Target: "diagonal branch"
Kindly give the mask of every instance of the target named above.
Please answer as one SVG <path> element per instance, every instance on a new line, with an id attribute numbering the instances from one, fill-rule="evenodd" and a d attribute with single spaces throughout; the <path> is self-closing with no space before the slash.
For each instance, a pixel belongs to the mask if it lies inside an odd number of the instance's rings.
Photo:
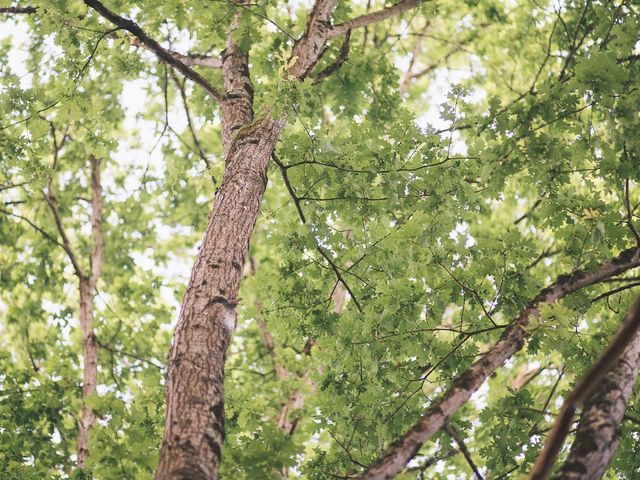
<path id="1" fill-rule="evenodd" d="M 543 290 L 523 308 L 517 317 L 504 332 L 498 341 L 469 368 L 455 378 L 451 386 L 436 400 L 431 405 L 415 425 L 390 446 L 386 453 L 363 473 L 361 479 L 376 480 L 394 478 L 419 451 L 421 446 L 438 432 L 449 418 L 459 409 L 484 382 L 495 371 L 509 358 L 523 347 L 524 341 L 528 335 L 530 322 L 539 315 L 541 305 L 553 303 L 569 294 L 595 284 L 633 268 L 640 266 L 640 248 L 633 248 L 622 252 L 618 257 L 601 264 L 591 272 L 576 270 L 567 275 L 559 276 L 553 284 Z"/>
<path id="2" fill-rule="evenodd" d="M 118 27 L 128 31 L 140 40 L 145 46 L 159 57 L 163 61 L 170 65 L 192 81 L 199 85 L 216 100 L 221 101 L 225 96 L 220 92 L 203 77 L 179 59 L 174 52 L 170 52 L 149 36 L 133 21 L 118 15 L 107 8 L 98 0 L 84 0 L 84 3 L 98 12 L 103 17 Z"/>
<path id="3" fill-rule="evenodd" d="M 272 158 L 280 170 L 287 189 L 293 201 L 298 213 L 300 219 L 302 224 L 306 224 L 306 218 L 302 209 L 301 205 L 301 201 L 296 192 L 289 179 L 287 169 L 285 165 L 280 161 L 274 150 L 272 154 Z"/>
<path id="4" fill-rule="evenodd" d="M 566 480 L 578 478 L 593 480 L 602 478 L 604 472 L 614 455 L 620 439 L 620 424 L 623 419 L 636 423 L 640 423 L 638 419 L 624 414 L 640 369 L 640 331 L 636 331 L 633 339 L 619 359 L 617 365 L 599 383 L 595 392 L 588 400 L 584 407 L 573 444 L 565 462 L 558 473 L 557 480 Z M 589 472 L 585 477 L 584 472 Z"/>
<path id="5" fill-rule="evenodd" d="M 349 30 L 345 33 L 345 37 L 339 53 L 337 57 L 333 62 L 320 72 L 314 76 L 314 83 L 318 83 L 327 78 L 332 74 L 339 69 L 348 58 L 349 53 L 350 49 L 350 39 L 351 31 Z"/>
<path id="6" fill-rule="evenodd" d="M 37 9 L 37 7 L 27 6 L 29 7 L 4 7 L 0 8 L 0 13 L 15 14 L 32 14 L 36 13 Z"/>
<path id="7" fill-rule="evenodd" d="M 353 292 L 348 285 L 341 274 L 339 269 L 320 245 L 315 246 L 319 252 L 325 259 L 329 264 L 331 268 L 334 272 L 336 276 L 339 281 L 345 288 L 353 300 L 359 312 L 361 313 L 363 312 L 361 304 L 358 301 Z"/>
<path id="8" fill-rule="evenodd" d="M 57 168 L 59 157 L 58 157 L 61 146 L 57 141 L 55 131 L 52 126 L 51 132 L 53 139 L 53 159 L 52 172 L 47 185 L 47 190 L 44 197 L 48 206 L 51 211 L 54 218 L 55 224 L 62 241 L 61 245 L 72 264 L 75 273 L 80 279 L 84 279 L 85 275 L 76 256 L 69 239 L 64 229 L 58 205 L 57 198 L 55 195 L 53 187 L 53 174 Z"/>
<path id="9" fill-rule="evenodd" d="M 627 348 L 631 346 L 633 342 L 637 343 L 637 335 L 640 328 L 640 296 L 627 314 L 621 326 L 613 339 L 595 362 L 584 375 L 566 399 L 548 436 L 542 451 L 538 458 L 531 474 L 531 480 L 542 480 L 546 479 L 570 429 L 575 412 L 593 393 L 599 386 L 604 377 L 612 370 Z"/>
<path id="10" fill-rule="evenodd" d="M 478 480 L 484 480 L 484 479 L 475 463 L 472 458 L 470 453 L 463 439 L 460 435 L 458 431 L 451 425 L 447 423 L 444 427 L 444 430 L 447 434 L 457 445 L 460 451 L 463 455 L 469 466 Z"/>
<path id="11" fill-rule="evenodd" d="M 329 39 L 340 36 L 353 29 L 363 27 L 377 23 L 387 19 L 401 14 L 416 7 L 426 0 L 403 0 L 394 5 L 347 21 L 334 26 L 332 30 L 329 33 Z"/>
<path id="12" fill-rule="evenodd" d="M 26 222 L 28 224 L 36 231 L 48 240 L 56 245 L 62 247 L 64 250 L 64 245 L 57 240 L 54 236 L 50 234 L 26 217 L 0 208 L 0 213 L 13 217 Z"/>
<path id="13" fill-rule="evenodd" d="M 174 72 L 172 70 L 172 77 L 180 93 L 183 103 L 184 110 L 187 121 L 187 125 L 198 154 L 201 159 L 204 163 L 207 171 L 209 174 L 214 185 L 214 187 L 217 183 L 215 176 L 211 172 L 212 165 L 207 157 L 205 152 L 195 131 L 195 126 L 193 122 L 191 112 L 188 103 L 187 95 L 185 89 L 184 84 L 180 82 Z"/>
<path id="14" fill-rule="evenodd" d="M 175 60 L 180 62 L 189 67 L 196 66 L 211 68 L 222 68 L 222 61 L 220 58 L 201 54 L 183 54 L 172 50 L 166 49 L 167 53 L 172 56 Z M 143 48 L 153 53 L 156 53 L 152 47 L 146 44 L 137 37 L 135 37 L 130 40 L 132 45 Z"/>
<path id="15" fill-rule="evenodd" d="M 323 48 L 331 32 L 330 17 L 336 7 L 337 0 L 316 0 L 309 16 L 305 30 L 303 34 L 295 43 L 292 49 L 292 53 L 291 58 L 294 63 L 289 69 L 288 74 L 302 81 L 312 70 L 324 52 Z"/>

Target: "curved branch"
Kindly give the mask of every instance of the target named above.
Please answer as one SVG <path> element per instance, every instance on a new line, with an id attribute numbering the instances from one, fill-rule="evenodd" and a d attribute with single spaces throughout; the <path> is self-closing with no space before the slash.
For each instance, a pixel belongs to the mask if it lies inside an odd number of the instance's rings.
<path id="1" fill-rule="evenodd" d="M 509 358 L 523 347 L 524 341 L 528 335 L 530 322 L 539 315 L 541 305 L 555 302 L 569 294 L 602 281 L 632 268 L 640 266 L 640 248 L 633 248 L 623 252 L 617 257 L 602 264 L 592 272 L 576 270 L 570 274 L 558 277 L 554 283 L 540 292 L 532 301 L 527 304 L 494 345 L 471 366 L 456 378 L 450 388 L 433 403 L 414 426 L 389 447 L 386 453 L 363 473 L 361 479 L 372 480 L 389 479 L 397 475 L 418 452 L 421 446 L 441 429 L 445 423 L 471 396 L 484 382 L 495 371 Z"/>
<path id="2" fill-rule="evenodd" d="M 329 35 L 329 39 L 337 37 L 347 33 L 347 31 L 357 28 L 359 28 L 374 24 L 405 12 L 416 7 L 425 1 L 423 0 L 402 0 L 402 1 L 392 6 L 382 9 L 378 11 L 363 15 L 334 26 Z"/>
<path id="3" fill-rule="evenodd" d="M 144 46 L 153 52 L 163 61 L 170 65 L 192 81 L 199 85 L 216 100 L 221 101 L 225 96 L 220 92 L 203 77 L 192 69 L 186 64 L 182 62 L 175 52 L 170 52 L 149 36 L 133 21 L 118 15 L 107 8 L 98 0 L 84 0 L 84 3 L 95 10 L 103 17 L 118 27 L 128 31 L 140 40 Z"/>
<path id="4" fill-rule="evenodd" d="M 640 296 L 627 314 L 614 338 L 595 362 L 584 375 L 566 399 L 560 412 L 557 417 L 534 467 L 530 479 L 535 480 L 542 480 L 546 479 L 570 429 L 575 412 L 592 394 L 597 388 L 600 395 L 591 399 L 591 408 L 585 411 L 582 433 L 578 437 L 572 449 L 573 457 L 568 462 L 585 461 L 582 457 L 586 452 L 592 450 L 597 438 L 596 432 L 600 432 L 602 444 L 597 445 L 595 458 L 591 458 L 590 468 L 585 470 L 594 479 L 600 478 L 615 451 L 609 436 L 611 432 L 603 432 L 600 425 L 594 430 L 588 419 L 590 412 L 596 416 L 595 420 L 601 423 L 603 415 L 613 424 L 615 433 L 624 413 L 624 408 L 638 371 L 640 358 Z M 621 407 L 612 408 L 611 402 L 607 402 L 605 411 L 596 412 L 606 406 L 598 403 L 598 399 L 602 402 L 612 388 L 617 390 L 613 397 L 619 397 L 622 390 L 618 384 L 627 377 L 626 394 Z M 619 380 L 612 385 L 610 381 L 622 376 Z M 610 382 L 604 381 L 605 376 L 609 377 Z M 608 441 L 604 442 L 603 436 L 607 436 Z M 617 420 L 609 418 L 616 415 Z M 616 364 L 618 364 L 615 370 L 611 371 Z M 586 441 L 590 445 L 585 448 Z M 614 432 L 614 441 L 617 436 Z"/>

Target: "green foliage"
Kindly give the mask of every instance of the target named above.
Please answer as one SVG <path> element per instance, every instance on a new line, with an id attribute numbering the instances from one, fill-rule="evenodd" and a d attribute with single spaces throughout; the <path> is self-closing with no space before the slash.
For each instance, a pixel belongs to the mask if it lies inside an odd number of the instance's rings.
<path id="1" fill-rule="evenodd" d="M 638 8 L 630 2 L 567 2 L 556 12 L 557 2 L 473 0 L 426 2 L 417 13 L 352 31 L 349 59 L 326 80 L 297 82 L 285 76 L 293 39 L 303 33 L 308 12 L 305 4 L 260 0 L 243 9 L 233 39 L 250 54 L 256 114 L 287 115 L 287 124 L 276 151 L 306 222 L 302 224 L 279 165 L 271 163 L 267 189 L 245 267 L 237 331 L 228 355 L 226 385 L 227 432 L 221 478 L 327 478 L 358 473 L 415 422 L 430 402 L 495 341 L 527 302 L 559 275 L 579 268 L 589 269 L 636 243 L 628 218 L 638 227 L 640 127 Z M 187 274 L 206 223 L 223 171 L 219 111 L 207 95 L 166 68 L 122 31 L 106 32 L 112 27 L 78 1 L 34 1 L 36 15 L 1 18 L 12 36 L 0 42 L 0 472 L 1 478 L 152 479 L 164 420 L 164 363 Z M 609 341 L 632 297 L 631 289 L 608 295 L 611 289 L 629 284 L 626 275 L 543 308 L 525 348 L 499 370 L 452 420 L 475 461 L 489 477 L 528 473 L 563 397 Z M 100 344 L 98 394 L 90 400 L 97 417 L 87 471 L 75 469 L 76 424 L 81 406 L 82 340 L 78 324 L 78 284 L 46 198 L 49 184 L 55 190 L 62 223 L 82 267 L 88 271 L 91 247 L 89 155 L 103 158 L 105 263 L 95 294 L 94 328 Z M 136 20 L 151 37 L 176 50 L 218 55 L 224 48 L 234 2 L 156 1 L 107 1 L 109 8 Z M 624 421 L 620 450 L 610 469 L 610 478 L 637 478 L 638 424 Z M 457 446 L 443 433 L 422 448 L 401 478 L 420 478 L 419 464 L 441 458 Z M 459 453 L 433 464 L 422 478 L 470 478 L 469 463 Z M 339 2 L 334 24 L 364 13 L 366 2 Z M 296 424 L 291 435 L 277 427 L 279 412 L 296 396 L 304 398 L 287 415 Z M 343 38 L 332 40 L 314 72 L 327 68 L 338 57 Z M 212 84 L 222 84 L 218 70 L 198 69 Z M 261 337 L 259 320 L 274 338 L 273 352 Z M 638 398 L 631 398 L 629 417 L 640 418 Z M 184 90 L 194 132 L 187 123 L 180 87 Z M 517 379 L 529 370 L 541 370 L 523 385 Z M 342 294 L 347 300 L 341 311 L 334 302 Z M 448 95 L 438 101 L 434 92 L 444 87 Z M 410 61 L 415 78 L 404 77 Z"/>

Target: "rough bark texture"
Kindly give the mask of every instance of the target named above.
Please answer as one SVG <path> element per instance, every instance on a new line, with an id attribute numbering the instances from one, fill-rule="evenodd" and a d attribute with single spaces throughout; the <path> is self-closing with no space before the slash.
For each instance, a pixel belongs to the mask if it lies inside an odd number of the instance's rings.
<path id="1" fill-rule="evenodd" d="M 253 92 L 248 69 L 248 55 L 235 45 L 229 34 L 222 65 L 226 96 L 220 103 L 222 114 L 222 134 L 226 163 L 222 184 L 217 193 L 215 203 L 184 299 L 169 359 L 167 382 L 167 415 L 165 423 L 165 433 L 156 480 L 181 479 L 217 479 L 224 436 L 224 366 L 227 350 L 235 325 L 235 304 L 245 259 L 267 181 L 267 167 L 284 124 L 284 119 L 274 119 L 267 113 L 253 124 Z M 298 59 L 289 73 L 297 78 L 303 78 L 316 63 L 320 52 L 318 41 L 307 37 L 318 35 L 318 29 L 325 32 L 325 24 L 337 0 L 317 1 L 310 18 L 306 33 L 295 45 L 293 50 Z M 231 30 L 235 29 L 237 18 L 233 19 Z"/>
<path id="2" fill-rule="evenodd" d="M 225 49 L 222 53 L 222 69 L 224 86 L 226 94 L 224 100 L 220 102 L 222 117 L 222 141 L 225 158 L 229 161 L 229 149 L 232 143 L 233 137 L 241 127 L 251 124 L 254 116 L 253 109 L 253 87 L 250 77 L 248 52 L 244 51 L 232 41 L 232 33 L 237 29 L 240 11 L 233 18 Z"/>
<path id="3" fill-rule="evenodd" d="M 637 330 L 615 366 L 601 381 L 598 385 L 595 392 L 585 405 L 569 455 L 555 478 L 559 480 L 595 480 L 601 478 L 614 455 L 619 442 L 619 425 L 623 418 L 626 406 L 636 381 L 640 367 L 640 330 Z M 636 315 L 638 315 L 638 303 L 636 302 Z"/>
<path id="4" fill-rule="evenodd" d="M 289 74 L 296 78 L 301 80 L 308 76 L 322 55 L 322 50 L 330 34 L 331 29 L 330 16 L 337 4 L 337 0 L 318 0 L 314 5 L 308 20 L 305 32 L 295 44 L 292 50 L 291 58 L 297 60 L 290 69 Z"/>
<path id="5" fill-rule="evenodd" d="M 363 27 L 380 22 L 403 13 L 418 6 L 426 0 L 404 0 L 396 4 L 381 10 L 357 17 L 335 26 L 330 33 L 329 38 L 333 38 L 344 34 L 348 31 L 357 28 Z"/>
<path id="6" fill-rule="evenodd" d="M 167 415 L 165 425 L 165 434 L 156 479 L 216 479 L 224 436 L 224 364 L 227 350 L 236 322 L 236 300 L 249 243 L 267 181 L 266 172 L 268 163 L 284 123 L 267 117 L 257 125 L 240 131 L 230 146 L 227 158 L 227 166 L 191 276 L 184 298 L 169 359 L 167 382 Z"/>
<path id="7" fill-rule="evenodd" d="M 450 388 L 437 400 L 432 405 L 411 429 L 391 445 L 386 453 L 366 470 L 360 478 L 370 480 L 389 479 L 395 477 L 418 452 L 421 446 L 443 427 L 447 419 L 459 409 L 494 371 L 516 352 L 521 349 L 528 334 L 528 328 L 531 318 L 538 316 L 540 305 L 556 301 L 571 293 L 640 265 L 640 247 L 624 251 L 621 255 L 609 262 L 602 264 L 593 272 L 575 271 L 569 275 L 560 276 L 551 286 L 541 291 L 520 313 L 513 323 L 506 329 L 501 337 L 485 354 L 463 373 L 456 378 Z"/>

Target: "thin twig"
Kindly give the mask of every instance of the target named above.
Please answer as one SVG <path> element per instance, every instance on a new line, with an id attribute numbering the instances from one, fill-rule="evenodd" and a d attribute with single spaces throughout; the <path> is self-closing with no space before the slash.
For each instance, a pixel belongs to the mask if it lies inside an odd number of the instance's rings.
<path id="1" fill-rule="evenodd" d="M 361 306 L 353 292 L 348 285 L 341 274 L 339 269 L 320 245 L 315 246 L 319 252 L 325 259 L 329 264 L 331 268 L 334 272 L 336 276 L 348 292 L 350 296 L 353 300 L 360 313 L 364 312 L 363 311 Z"/>
<path id="2" fill-rule="evenodd" d="M 469 466 L 478 480 L 484 480 L 473 460 L 470 453 L 465 444 L 463 439 L 454 427 L 449 423 L 447 423 L 444 428 L 444 430 L 451 438 L 456 444 L 463 455 Z"/>
<path id="3" fill-rule="evenodd" d="M 280 170 L 287 189 L 293 201 L 296 208 L 302 224 L 306 224 L 306 219 L 303 211 L 301 205 L 301 199 L 297 195 L 289 179 L 288 175 L 287 168 L 279 159 L 274 151 L 272 154 L 272 158 Z"/>

